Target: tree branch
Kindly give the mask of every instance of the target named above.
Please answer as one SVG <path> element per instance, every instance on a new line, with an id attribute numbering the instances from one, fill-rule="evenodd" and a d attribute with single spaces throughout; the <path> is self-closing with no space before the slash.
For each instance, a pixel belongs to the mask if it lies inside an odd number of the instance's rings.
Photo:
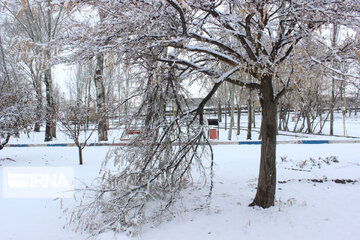
<path id="1" fill-rule="evenodd" d="M 1 143 L 0 141 L 0 149 L 1 151 L 8 142 L 9 142 L 11 135 L 9 134 L 7 134 L 5 141 Z"/>
<path id="2" fill-rule="evenodd" d="M 245 63 L 248 63 L 245 58 L 231 47 L 226 45 L 223 43 L 218 41 L 218 40 L 206 37 L 193 32 L 189 33 L 189 36 L 199 41 L 209 43 L 214 45 L 218 47 L 223 50 L 233 54 L 238 58 Z"/>
<path id="3" fill-rule="evenodd" d="M 167 0 L 167 1 L 171 6 L 175 8 L 175 10 L 179 13 L 182 25 L 183 35 L 187 35 L 187 29 L 185 15 L 183 10 L 177 3 L 172 0 Z"/>

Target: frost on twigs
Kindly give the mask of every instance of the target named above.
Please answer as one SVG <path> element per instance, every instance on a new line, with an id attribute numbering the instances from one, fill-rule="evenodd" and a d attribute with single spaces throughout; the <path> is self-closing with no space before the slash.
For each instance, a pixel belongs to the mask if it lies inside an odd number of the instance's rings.
<path id="1" fill-rule="evenodd" d="M 58 114 L 58 120 L 61 124 L 61 131 L 62 131 L 73 140 L 75 144 L 78 148 L 79 154 L 79 162 L 81 166 L 83 162 L 82 150 L 86 147 L 87 143 L 96 129 L 95 127 L 91 126 L 91 122 L 94 126 L 98 120 L 92 113 L 92 109 L 86 106 L 81 100 L 78 100 L 74 103 L 63 103 Z"/>
<path id="2" fill-rule="evenodd" d="M 30 87 L 25 83 L 16 83 L 16 82 L 2 77 L 0 72 L 0 84 L 1 88 L 0 95 L 0 151 L 9 140 L 11 136 L 19 136 L 21 132 L 29 133 L 31 129 L 34 118 L 33 113 L 35 110 L 33 103 L 33 96 L 28 87 Z"/>
<path id="3" fill-rule="evenodd" d="M 116 231 L 122 231 L 135 235 L 143 224 L 156 224 L 170 219 L 186 209 L 201 209 L 206 207 L 206 197 L 200 198 L 199 194 L 204 194 L 198 189 L 208 189 L 203 187 L 212 185 L 212 181 L 206 181 L 206 176 L 212 173 L 212 164 L 204 155 L 208 146 L 204 130 L 199 120 L 198 111 L 192 111 L 181 93 L 180 83 L 166 74 L 163 74 L 149 84 L 144 93 L 143 98 L 134 115 L 129 118 L 125 127 L 128 132 L 136 132 L 133 137 L 126 141 L 127 145 L 109 150 L 100 172 L 101 177 L 96 185 L 83 190 L 84 195 L 79 207 L 73 211 L 70 222 L 75 222 L 79 229 L 86 230 L 96 234 L 109 230 Z M 188 202 L 193 206 L 187 206 Z"/>

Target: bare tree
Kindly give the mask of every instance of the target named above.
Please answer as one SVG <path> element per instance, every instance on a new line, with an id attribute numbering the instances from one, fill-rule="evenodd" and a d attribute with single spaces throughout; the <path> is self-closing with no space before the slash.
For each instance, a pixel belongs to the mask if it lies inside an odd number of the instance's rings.
<path id="1" fill-rule="evenodd" d="M 87 146 L 88 141 L 96 129 L 95 126 L 89 129 L 88 126 L 89 115 L 91 111 L 80 101 L 76 101 L 73 105 L 68 105 L 65 103 L 61 104 L 63 105 L 59 112 L 58 118 L 61 124 L 62 129 L 61 130 L 73 140 L 78 149 L 79 157 L 79 164 L 82 165 L 83 163 L 83 157 L 82 153 L 83 149 Z"/>
<path id="2" fill-rule="evenodd" d="M 63 5 L 54 2 L 50 0 L 35 1 L 29 0 L 22 1 L 18 0 L 10 2 L 0 2 L 0 6 L 5 9 L 7 14 L 12 17 L 13 22 L 16 23 L 16 28 L 14 45 L 19 47 L 17 48 L 24 51 L 19 55 L 29 71 L 33 81 L 37 95 L 38 102 L 39 118 L 42 105 L 42 81 L 45 85 L 46 105 L 45 112 L 46 122 L 45 137 L 44 141 L 51 141 L 56 135 L 56 105 L 53 93 L 53 83 L 51 69 L 52 64 L 51 61 L 56 51 L 53 47 L 52 41 L 54 41 L 61 29 L 62 22 L 66 12 Z M 39 123 L 37 123 L 36 130 L 39 128 Z"/>
<path id="3" fill-rule="evenodd" d="M 35 121 L 33 114 L 34 110 L 33 105 L 34 101 L 30 84 L 26 80 L 14 60 L 9 58 L 2 41 L 1 30 L 0 33 L 0 61 L 1 65 L 0 72 L 0 137 L 5 140 L 0 142 L 0 150 L 10 141 L 11 136 L 18 135 L 22 131 L 29 132 L 33 122 Z"/>

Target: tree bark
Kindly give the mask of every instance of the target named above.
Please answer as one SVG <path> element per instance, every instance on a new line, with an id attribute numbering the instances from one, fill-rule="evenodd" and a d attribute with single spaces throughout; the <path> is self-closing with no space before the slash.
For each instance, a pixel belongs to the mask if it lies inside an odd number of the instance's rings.
<path id="1" fill-rule="evenodd" d="M 252 127 L 252 106 L 251 91 L 249 91 L 248 104 L 248 121 L 247 136 L 247 140 L 251 140 L 252 138 L 252 133 L 251 135 Z"/>
<path id="2" fill-rule="evenodd" d="M 35 90 L 37 103 L 36 108 L 36 121 L 34 127 L 34 132 L 40 132 L 41 122 L 43 119 L 43 103 L 42 88 L 42 84 L 41 73 L 38 67 L 34 67 L 32 63 L 31 62 L 28 66 L 31 76 L 34 89 Z M 36 51 L 37 55 L 38 54 L 40 52 Z"/>
<path id="3" fill-rule="evenodd" d="M 256 128 L 256 118 L 255 120 L 256 112 L 255 101 L 252 101 L 252 120 L 253 128 Z"/>
<path id="4" fill-rule="evenodd" d="M 241 115 L 241 107 L 240 103 L 237 103 L 237 135 L 240 135 L 240 131 Z"/>
<path id="5" fill-rule="evenodd" d="M 277 113 L 276 102 L 273 95 L 272 76 L 268 75 L 264 75 L 261 80 L 261 94 L 260 99 L 262 110 L 262 114 L 261 133 L 262 137 L 260 166 L 257 191 L 256 195 L 253 201 L 249 206 L 259 206 L 263 208 L 267 208 L 274 205 L 276 186 L 276 131 L 277 127 L 276 122 L 276 117 Z"/>
<path id="6" fill-rule="evenodd" d="M 262 138 L 262 123 L 260 126 L 260 131 L 259 135 L 258 140 L 261 140 Z M 262 114 L 261 115 L 261 123 L 262 121 Z M 262 113 L 262 109 L 261 108 L 261 113 Z"/>
<path id="7" fill-rule="evenodd" d="M 46 102 L 47 100 L 46 117 L 45 142 L 50 141 L 54 138 L 56 138 L 56 110 L 53 93 L 52 78 L 51 71 L 51 67 L 48 67 L 45 71 L 44 76 L 44 80 L 46 88 Z M 47 20 L 46 23 L 46 27 L 47 43 L 51 43 L 49 42 L 53 39 L 52 24 L 52 15 L 50 5 L 50 1 L 48 1 L 47 4 L 48 10 L 47 8 L 46 15 Z M 51 53 L 50 50 L 46 50 L 47 61 L 50 61 L 51 57 Z"/>
<path id="8" fill-rule="evenodd" d="M 333 128 L 334 122 L 334 109 L 336 104 L 335 89 L 335 76 L 332 77 L 331 95 L 330 112 L 331 110 L 330 117 L 330 135 L 332 136 L 334 132 Z M 332 47 L 335 48 L 337 44 L 338 34 L 338 27 L 336 23 L 333 23 L 333 29 L 331 43 Z M 337 65 L 334 61 L 332 63 L 332 67 L 336 69 Z"/>
<path id="9" fill-rule="evenodd" d="M 96 90 L 97 116 L 98 114 L 98 140 L 101 141 L 107 141 L 108 139 L 108 128 L 107 124 L 106 105 L 105 106 L 106 100 L 105 91 L 103 79 L 103 63 L 104 59 L 103 54 L 98 54 L 96 57 L 96 67 L 95 72 L 94 79 Z"/>
<path id="10" fill-rule="evenodd" d="M 227 129 L 227 115 L 228 113 L 227 108 L 227 104 L 225 104 L 225 114 L 224 112 L 225 116 L 225 124 L 224 122 L 225 126 L 225 132 Z"/>
<path id="11" fill-rule="evenodd" d="M 282 126 L 283 120 L 282 122 L 283 118 L 282 119 L 283 115 L 283 109 L 282 104 L 279 104 L 278 109 L 279 107 L 278 115 L 278 119 L 277 117 L 278 121 L 278 130 L 282 130 Z"/>
<path id="12" fill-rule="evenodd" d="M 55 104 L 53 99 L 52 80 L 51 74 L 51 70 L 50 68 L 45 70 L 44 76 L 44 80 L 46 89 L 46 104 L 47 102 L 46 111 L 46 121 L 45 138 L 44 140 L 45 142 L 54 140 L 52 139 L 56 137 L 56 116 L 55 118 L 56 113 Z"/>
<path id="13" fill-rule="evenodd" d="M 306 115 L 306 120 L 307 126 L 306 133 L 311 134 L 312 132 L 312 128 L 311 117 L 311 113 L 310 111 L 312 110 L 308 109 L 307 108 Z"/>
<path id="14" fill-rule="evenodd" d="M 222 109 L 221 100 L 218 100 L 218 121 L 219 123 L 222 122 Z"/>
<path id="15" fill-rule="evenodd" d="M 35 89 L 36 93 L 36 97 L 37 101 L 36 111 L 37 121 L 35 123 L 34 128 L 34 132 L 40 132 L 41 123 L 42 117 L 42 111 L 43 103 L 42 96 L 42 92 L 41 88 L 39 89 Z M 40 85 L 41 87 L 41 82 Z"/>
<path id="16" fill-rule="evenodd" d="M 335 98 L 335 80 L 336 79 L 332 78 L 332 83 L 331 94 L 330 113 L 330 134 L 332 137 L 333 133 L 333 130 L 334 116 Z"/>
<path id="17" fill-rule="evenodd" d="M 81 146 L 79 147 L 78 145 L 79 159 L 79 164 L 82 165 L 83 165 L 83 161 L 82 150 Z"/>
<path id="18" fill-rule="evenodd" d="M 230 124 L 228 134 L 228 140 L 231 140 L 232 138 L 232 133 L 234 125 L 234 98 L 235 90 L 235 86 L 232 86 L 232 89 L 229 90 L 231 91 L 230 94 Z"/>

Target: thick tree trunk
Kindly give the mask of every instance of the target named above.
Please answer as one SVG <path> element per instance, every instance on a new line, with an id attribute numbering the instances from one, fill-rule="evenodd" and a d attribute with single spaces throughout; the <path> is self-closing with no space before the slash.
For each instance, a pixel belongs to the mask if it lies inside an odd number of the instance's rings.
<path id="1" fill-rule="evenodd" d="M 46 88 L 46 99 L 47 103 L 46 110 L 46 121 L 45 138 L 45 142 L 48 141 L 52 141 L 53 138 L 56 138 L 56 108 L 54 100 L 52 82 L 51 67 L 48 67 L 45 71 L 44 76 L 44 80 Z M 46 12 L 47 23 L 46 24 L 46 30 L 47 42 L 50 42 L 52 39 L 52 16 L 50 6 L 50 1 L 48 1 L 48 8 Z M 50 61 L 51 57 L 51 53 L 48 49 L 46 52 L 47 61 Z"/>
<path id="2" fill-rule="evenodd" d="M 97 116 L 98 114 L 98 140 L 101 141 L 107 141 L 108 139 L 108 129 L 107 122 L 106 107 L 105 102 L 106 104 L 105 90 L 103 80 L 103 54 L 98 54 L 96 57 L 96 67 L 94 79 L 96 90 Z"/>
<path id="3" fill-rule="evenodd" d="M 56 136 L 56 111 L 53 96 L 52 83 L 51 70 L 50 68 L 46 70 L 45 69 L 44 79 L 46 90 L 46 121 L 45 138 L 44 140 L 45 142 L 54 140 L 52 139 L 57 137 Z"/>
<path id="4" fill-rule="evenodd" d="M 249 206 L 259 206 L 263 208 L 267 208 L 274 205 L 276 185 L 276 128 L 277 130 L 276 121 L 277 109 L 273 94 L 272 80 L 271 76 L 266 75 L 262 78 L 261 85 L 261 95 L 262 115 L 261 132 L 262 136 L 261 151 L 260 167 L 259 174 L 257 191 L 256 195 L 253 201 Z"/>

